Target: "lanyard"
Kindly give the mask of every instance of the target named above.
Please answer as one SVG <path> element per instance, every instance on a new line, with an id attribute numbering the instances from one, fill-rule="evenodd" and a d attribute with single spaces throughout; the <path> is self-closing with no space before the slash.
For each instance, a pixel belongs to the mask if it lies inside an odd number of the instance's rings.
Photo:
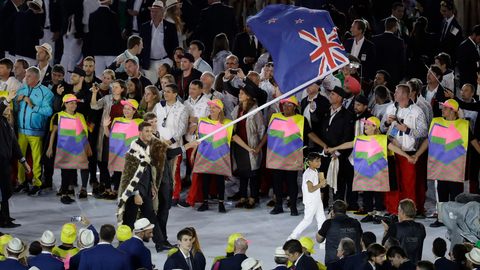
<path id="1" fill-rule="evenodd" d="M 123 98 L 121 98 L 117 100 L 112 104 L 112 107 L 118 103 L 119 102 L 123 100 Z"/>

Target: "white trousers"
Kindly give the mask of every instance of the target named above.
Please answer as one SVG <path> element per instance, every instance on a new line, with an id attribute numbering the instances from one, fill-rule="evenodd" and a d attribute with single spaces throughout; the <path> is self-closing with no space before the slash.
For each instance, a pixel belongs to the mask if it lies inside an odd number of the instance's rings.
<path id="1" fill-rule="evenodd" d="M 147 70 L 144 69 L 145 77 L 147 78 L 154 84 L 156 83 L 158 79 L 158 74 L 157 76 L 158 69 L 162 64 L 166 63 L 170 65 L 171 66 L 173 65 L 173 61 L 169 58 L 164 58 L 166 59 L 158 60 L 150 60 L 150 68 Z M 141 85 L 143 86 L 141 87 L 147 87 L 145 86 Z"/>
<path id="2" fill-rule="evenodd" d="M 100 78 L 105 69 L 107 69 L 108 66 L 112 64 L 116 57 L 117 56 L 94 56 L 95 60 L 95 67 L 96 67 L 95 71 L 95 75 Z"/>
<path id="3" fill-rule="evenodd" d="M 52 41 L 52 39 L 54 35 L 55 34 L 48 29 L 45 29 L 43 38 L 41 39 L 40 40 L 39 44 L 41 45 L 45 43 L 49 44 L 52 48 L 52 58 L 48 60 L 49 65 L 53 67 L 54 66 L 55 48 L 55 42 Z"/>
<path id="4" fill-rule="evenodd" d="M 77 61 L 81 56 L 81 54 L 82 44 L 78 45 L 77 43 L 77 39 L 76 39 L 72 36 L 63 35 L 63 39 L 64 45 L 64 49 L 61 61 L 61 65 L 65 68 L 65 72 L 66 72 L 64 80 L 70 84 L 70 80 L 71 72 L 69 71 L 73 71 L 75 66 L 77 65 Z"/>
<path id="5" fill-rule="evenodd" d="M 304 218 L 303 219 L 297 226 L 289 237 L 289 239 L 298 239 L 299 235 L 312 223 L 314 216 L 316 217 L 318 230 L 319 230 L 326 219 L 323 207 L 323 203 L 320 199 L 319 201 L 305 204 L 304 214 Z"/>

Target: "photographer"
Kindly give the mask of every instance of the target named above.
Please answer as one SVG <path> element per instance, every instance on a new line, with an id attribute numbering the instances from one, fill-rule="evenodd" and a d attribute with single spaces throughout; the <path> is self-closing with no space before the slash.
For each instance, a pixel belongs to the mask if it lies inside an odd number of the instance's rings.
<path id="1" fill-rule="evenodd" d="M 382 220 L 385 230 L 382 241 L 383 246 L 388 238 L 393 237 L 398 239 L 402 248 L 406 251 L 407 256 L 414 264 L 422 258 L 423 242 L 426 236 L 426 233 L 424 225 L 413 220 L 416 213 L 416 208 L 414 202 L 409 199 L 403 199 L 398 206 L 398 215 L 399 221 L 398 223 L 388 224 Z"/>

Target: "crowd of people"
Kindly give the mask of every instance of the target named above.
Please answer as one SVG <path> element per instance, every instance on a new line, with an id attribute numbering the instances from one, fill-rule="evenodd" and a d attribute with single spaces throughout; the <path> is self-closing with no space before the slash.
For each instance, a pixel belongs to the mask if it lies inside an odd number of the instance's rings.
<path id="1" fill-rule="evenodd" d="M 478 193 L 478 159 L 480 154 L 477 92 L 480 82 L 480 24 L 465 30 L 457 20 L 455 2 L 447 0 L 435 4 L 431 1 L 411 1 L 407 2 L 354 0 L 331 4 L 327 1 L 294 1 L 297 6 L 328 10 L 351 62 L 292 96 L 277 100 L 287 89 L 280 89 L 274 78 L 275 61 L 247 24 L 247 17 L 258 12 L 266 5 L 287 1 L 256 1 L 256 7 L 236 1 L 127 0 L 125 5 L 113 0 L 57 1 L 43 0 L 6 0 L 0 7 L 0 60 L 1 162 L 1 229 L 21 226 L 11 220 L 8 201 L 15 192 L 38 196 L 53 188 L 54 169 L 60 169 L 61 185 L 57 194 L 63 204 L 75 203 L 74 198 L 88 199 L 88 183 L 92 186 L 91 193 L 99 200 L 117 201 L 117 223 L 132 230 L 144 241 L 152 238 L 158 252 L 177 248 L 167 240 L 166 226 L 170 207 L 190 208 L 199 203 L 198 211 L 209 211 L 209 199 L 218 200 L 218 211 L 225 214 L 225 181 L 236 182 L 240 190 L 230 199 L 237 201 L 234 209 L 253 210 L 272 187 L 274 195 L 267 204 L 274 216 L 289 208 L 291 216 L 298 216 L 298 176 L 303 175 L 301 186 L 304 209 L 304 219 L 291 234 L 282 249 L 289 261 L 308 270 L 310 262 L 301 263 L 304 252 L 296 239 L 315 217 L 319 231 L 316 238 L 319 243 L 326 242 L 326 265 L 365 249 L 367 269 L 376 269 L 386 255 L 396 267 L 407 259 L 422 269 L 430 269 L 430 263 L 420 261 L 425 229 L 412 219 L 426 217 L 425 200 L 428 179 L 435 181 L 436 202 L 453 201 L 464 189 L 464 181 L 470 180 L 470 193 Z M 188 227 L 178 233 L 179 251 L 166 262 L 165 269 L 195 269 L 195 253 L 200 250 L 195 230 Z M 346 215 L 348 211 L 362 217 L 361 223 L 371 222 L 385 225 L 384 246 L 363 243 L 361 224 Z M 25 250 L 21 241 L 13 239 L 6 247 L 13 258 Z M 99 233 L 104 242 L 111 242 L 115 233 L 113 226 L 105 224 Z M 94 269 L 95 253 L 91 253 L 90 260 L 79 260 L 80 269 Z M 480 262 L 478 250 L 473 248 L 462 264 Z M 53 236 L 47 231 L 40 243 L 48 253 Z M 403 242 L 401 231 L 412 228 L 418 234 Z M 348 228 L 347 235 L 328 235 L 337 226 Z M 247 259 L 245 269 L 258 269 L 262 262 Z M 389 248 L 385 243 L 394 238 L 400 240 L 401 248 Z M 331 192 L 335 202 L 328 220 L 323 211 L 329 207 Z M 115 263 L 128 263 L 118 250 L 104 250 L 123 258 Z M 180 191 L 189 185 L 190 189 L 185 200 L 181 200 Z M 245 248 L 246 239 L 239 238 L 238 249 Z M 229 123 L 248 114 L 246 118 L 225 128 Z M 186 176 L 182 179 L 180 169 L 186 165 Z M 77 179 L 81 177 L 81 187 L 76 193 Z M 430 227 L 444 226 L 438 219 Z M 66 251 L 74 247 L 62 240 Z M 193 247 L 193 259 L 190 263 L 188 252 Z M 227 269 L 219 262 L 213 269 Z M 441 246 L 435 256 L 443 257 Z M 128 254 L 129 246 L 119 250 Z M 271 105 L 258 111 L 268 101 Z"/>

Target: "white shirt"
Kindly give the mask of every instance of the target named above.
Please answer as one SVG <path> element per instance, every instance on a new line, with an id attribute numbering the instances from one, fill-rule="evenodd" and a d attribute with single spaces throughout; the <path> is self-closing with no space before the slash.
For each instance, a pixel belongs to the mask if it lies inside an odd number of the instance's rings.
<path id="1" fill-rule="evenodd" d="M 184 103 L 185 107 L 187 107 L 189 114 L 190 117 L 195 117 L 199 119 L 203 117 L 207 117 L 209 114 L 209 107 L 207 103 L 207 102 L 211 100 L 203 93 L 200 95 L 195 99 L 193 99 L 190 95 L 189 97 Z M 187 129 L 187 133 L 185 135 L 185 139 L 189 142 L 190 142 L 196 139 L 196 133 L 192 134 L 189 134 Z M 198 124 L 199 123 L 190 123 L 189 121 L 188 125 L 188 129 L 189 128 Z"/>
<path id="2" fill-rule="evenodd" d="M 311 128 L 311 113 L 314 111 L 311 111 L 310 107 L 310 103 L 314 101 L 318 96 L 318 92 L 314 97 L 310 99 L 311 98 L 307 96 L 307 104 L 308 104 L 304 111 L 303 115 L 307 118 L 310 126 Z"/>
<path id="3" fill-rule="evenodd" d="M 213 71 L 210 65 L 206 62 L 200 57 L 194 62 L 194 68 L 198 70 L 203 73 L 204 72 L 209 71 L 207 72 L 211 72 Z"/>
<path id="4" fill-rule="evenodd" d="M 358 58 L 358 55 L 361 48 L 365 39 L 363 36 L 357 43 L 356 39 L 354 40 L 351 51 L 351 54 L 357 58 Z"/>
<path id="5" fill-rule="evenodd" d="M 314 192 L 310 192 L 308 189 L 308 181 L 310 181 L 313 185 L 314 186 L 319 184 L 318 172 L 309 168 L 303 173 L 302 180 L 302 186 L 303 202 L 305 205 L 313 203 L 316 204 L 321 203 L 321 196 L 320 189 L 315 190 Z"/>
<path id="6" fill-rule="evenodd" d="M 45 22 L 44 27 L 47 28 L 45 27 L 50 27 L 50 23 L 49 14 L 50 13 L 49 8 L 49 1 L 51 0 L 44 0 L 43 11 L 44 9 L 45 15 Z"/>
<path id="7" fill-rule="evenodd" d="M 446 24 L 447 22 L 445 33 L 444 32 L 443 33 L 444 29 L 442 29 L 442 34 L 441 32 L 442 38 L 447 35 L 449 31 L 449 27 L 455 16 L 453 15 L 448 19 L 446 19 Z"/>
<path id="8" fill-rule="evenodd" d="M 46 74 L 47 70 L 49 66 L 48 63 L 45 67 L 40 70 L 40 79 L 39 77 L 40 82 L 42 82 Z"/>
<path id="9" fill-rule="evenodd" d="M 152 31 L 151 49 L 150 56 L 151 59 L 160 60 L 167 56 L 168 55 L 165 50 L 164 43 L 164 36 L 163 19 L 156 28 L 152 21 L 151 23 Z"/>
<path id="10" fill-rule="evenodd" d="M 18 90 L 21 86 L 21 84 L 15 77 L 11 76 L 5 82 L 0 79 L 0 91 L 7 91 L 9 92 L 14 90 Z"/>
<path id="11" fill-rule="evenodd" d="M 121 54 L 116 57 L 113 62 L 116 62 L 121 56 L 125 57 L 125 59 L 118 67 L 115 71 L 115 73 L 125 72 L 125 66 L 126 60 L 130 59 L 134 59 L 138 64 L 139 62 L 139 61 L 138 57 L 135 56 L 130 53 L 127 48 L 122 54 Z M 137 71 L 139 68 L 140 67 L 137 67 Z"/>
<path id="12" fill-rule="evenodd" d="M 432 91 L 428 90 L 428 88 L 427 86 L 426 96 L 425 98 L 430 105 L 432 100 L 435 97 L 438 89 L 438 84 L 437 87 Z"/>
<path id="13" fill-rule="evenodd" d="M 137 17 L 139 16 L 133 16 L 132 25 L 133 23 L 132 30 L 138 32 L 139 30 Z M 140 11 L 141 3 L 142 5 L 143 0 L 135 0 L 134 4 L 133 9 L 134 10 L 138 12 Z"/>

